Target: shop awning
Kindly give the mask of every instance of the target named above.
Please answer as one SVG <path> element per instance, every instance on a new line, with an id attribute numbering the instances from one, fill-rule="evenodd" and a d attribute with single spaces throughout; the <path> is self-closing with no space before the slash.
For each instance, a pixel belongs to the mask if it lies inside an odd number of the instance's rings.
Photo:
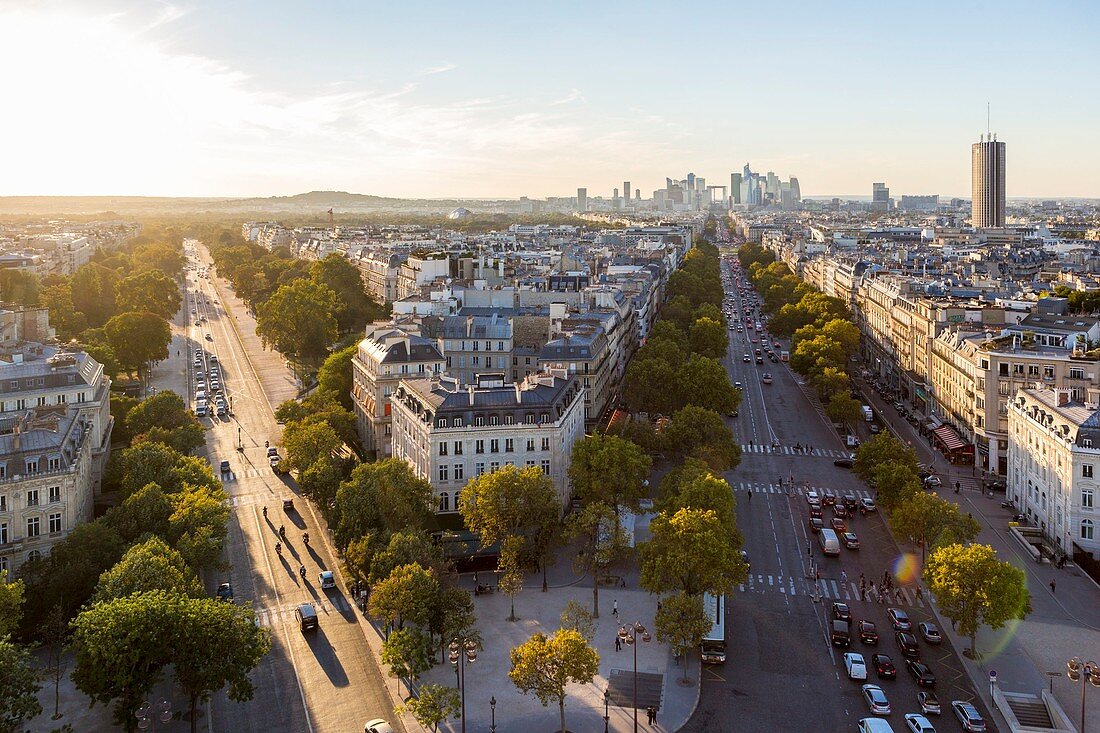
<path id="1" fill-rule="evenodd" d="M 961 449 L 967 445 L 960 437 L 954 429 L 947 425 L 941 425 L 934 429 L 933 433 L 937 439 L 947 451 L 955 451 Z"/>

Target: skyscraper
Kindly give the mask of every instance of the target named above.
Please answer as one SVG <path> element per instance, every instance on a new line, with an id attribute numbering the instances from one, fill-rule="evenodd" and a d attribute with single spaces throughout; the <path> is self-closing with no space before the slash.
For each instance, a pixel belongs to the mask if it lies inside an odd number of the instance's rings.
<path id="1" fill-rule="evenodd" d="M 996 141 L 995 135 L 990 135 L 989 140 L 983 135 L 980 142 L 972 144 L 972 224 L 975 228 L 998 227 L 1005 227 L 1005 179 L 1006 175 L 1005 152 L 1005 143 Z"/>
<path id="2" fill-rule="evenodd" d="M 579 212 L 587 212 L 587 188 L 577 188 L 577 203 Z"/>
<path id="3" fill-rule="evenodd" d="M 623 186 L 623 196 L 624 200 L 629 201 L 631 198 L 631 181 L 624 181 Z"/>
<path id="4" fill-rule="evenodd" d="M 731 173 L 730 183 L 731 201 L 732 204 L 738 204 L 742 203 L 741 191 L 742 181 L 742 174 L 738 173 Z"/>
<path id="5" fill-rule="evenodd" d="M 873 187 L 871 209 L 873 211 L 887 211 L 889 208 L 889 203 L 890 199 L 889 190 L 885 183 L 879 182 L 874 182 Z"/>

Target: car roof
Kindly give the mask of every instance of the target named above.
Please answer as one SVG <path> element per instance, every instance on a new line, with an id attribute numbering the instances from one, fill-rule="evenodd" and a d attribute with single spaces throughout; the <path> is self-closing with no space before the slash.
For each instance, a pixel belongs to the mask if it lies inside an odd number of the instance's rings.
<path id="1" fill-rule="evenodd" d="M 316 613 L 314 608 L 311 603 L 303 603 L 298 606 L 298 611 L 304 615 L 306 614 L 315 615 Z"/>
<path id="2" fill-rule="evenodd" d="M 327 578 L 333 576 L 333 571 L 327 570 L 323 570 L 325 571 L 321 571 L 320 575 Z"/>

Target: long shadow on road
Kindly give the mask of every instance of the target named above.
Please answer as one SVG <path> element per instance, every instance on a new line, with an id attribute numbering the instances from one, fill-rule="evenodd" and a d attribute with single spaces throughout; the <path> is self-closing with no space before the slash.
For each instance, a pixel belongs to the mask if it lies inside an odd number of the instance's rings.
<path id="1" fill-rule="evenodd" d="M 319 665 L 325 672 L 334 687 L 345 687 L 349 684 L 349 680 L 341 662 L 337 656 L 336 651 L 330 642 L 322 627 L 318 627 L 315 633 L 307 635 L 307 643 Z"/>

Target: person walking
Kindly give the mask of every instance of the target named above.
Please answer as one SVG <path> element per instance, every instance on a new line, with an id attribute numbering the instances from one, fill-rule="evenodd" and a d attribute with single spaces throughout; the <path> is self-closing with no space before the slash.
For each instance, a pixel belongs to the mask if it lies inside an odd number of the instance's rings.
<path id="1" fill-rule="evenodd" d="M 1049 584 L 1052 594 L 1054 594 L 1056 589 L 1056 580 L 1052 579 Z"/>
<path id="2" fill-rule="evenodd" d="M 613 602 L 613 606 L 612 615 L 616 617 L 618 617 L 618 607 L 617 600 L 616 598 Z"/>
<path id="3" fill-rule="evenodd" d="M 845 570 L 842 570 L 840 576 L 841 585 L 846 584 L 847 580 L 847 575 Z"/>
<path id="4" fill-rule="evenodd" d="M 615 640 L 615 651 L 617 652 L 621 651 L 621 645 L 622 647 L 621 641 L 618 635 L 616 635 Z"/>

